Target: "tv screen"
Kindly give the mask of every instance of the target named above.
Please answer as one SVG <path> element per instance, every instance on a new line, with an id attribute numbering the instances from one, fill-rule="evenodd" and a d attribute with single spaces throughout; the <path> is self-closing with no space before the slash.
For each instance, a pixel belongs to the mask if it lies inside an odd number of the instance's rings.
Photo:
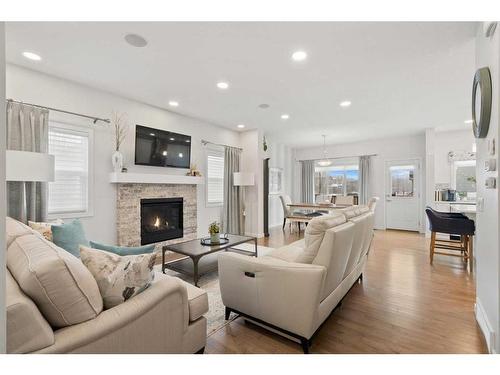
<path id="1" fill-rule="evenodd" d="M 190 168 L 191 137 L 189 136 L 162 130 L 136 125 L 135 158 L 135 165 L 142 165 L 181 168 Z"/>

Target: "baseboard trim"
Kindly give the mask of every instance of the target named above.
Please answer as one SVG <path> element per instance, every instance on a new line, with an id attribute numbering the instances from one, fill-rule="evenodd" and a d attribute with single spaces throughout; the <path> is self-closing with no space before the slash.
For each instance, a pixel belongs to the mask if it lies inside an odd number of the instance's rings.
<path id="1" fill-rule="evenodd" d="M 495 332 L 492 327 L 491 323 L 489 321 L 486 313 L 479 299 L 476 297 L 476 302 L 474 308 L 476 320 L 481 330 L 486 341 L 489 353 L 496 354 L 495 344 Z"/>

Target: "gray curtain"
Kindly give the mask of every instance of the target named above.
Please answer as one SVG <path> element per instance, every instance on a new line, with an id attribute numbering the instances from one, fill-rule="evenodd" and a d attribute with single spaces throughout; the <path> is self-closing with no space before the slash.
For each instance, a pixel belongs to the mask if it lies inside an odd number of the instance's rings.
<path id="1" fill-rule="evenodd" d="M 41 109 L 17 103 L 7 102 L 7 149 L 13 150 L 48 153 L 48 122 L 49 112 L 45 109 Z M 42 221 L 46 220 L 47 210 L 47 183 L 37 182 L 7 182 L 7 215 L 25 223 L 29 220 L 38 221 Z"/>
<path id="2" fill-rule="evenodd" d="M 244 234 L 243 221 L 243 204 L 242 195 L 238 186 L 234 186 L 233 181 L 233 172 L 240 172 L 240 162 L 241 150 L 230 147 L 225 147 L 224 170 L 224 193 L 222 219 L 222 231 L 226 233 L 237 234 Z"/>
<path id="3" fill-rule="evenodd" d="M 370 198 L 369 184 L 370 174 L 370 156 L 361 156 L 359 159 L 359 204 L 367 204 Z"/>
<path id="4" fill-rule="evenodd" d="M 301 199 L 303 203 L 314 203 L 314 161 L 310 160 L 301 161 L 302 178 L 301 189 Z"/>

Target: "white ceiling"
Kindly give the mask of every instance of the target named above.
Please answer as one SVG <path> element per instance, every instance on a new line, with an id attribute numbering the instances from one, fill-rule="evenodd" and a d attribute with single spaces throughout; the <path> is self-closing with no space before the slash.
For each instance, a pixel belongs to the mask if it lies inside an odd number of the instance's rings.
<path id="1" fill-rule="evenodd" d="M 330 144 L 416 133 L 426 128 L 453 129 L 464 127 L 464 121 L 470 118 L 470 95 L 474 64 L 474 49 L 475 23 L 345 23 L 134 23 L 130 22 L 76 23 L 22 23 L 7 23 L 7 60 L 12 63 L 95 87 L 170 110 L 168 100 L 175 100 L 180 103 L 175 112 L 199 118 L 237 131 L 236 124 L 244 123 L 247 129 L 261 128 L 271 137 L 294 146 L 322 145 L 321 134 L 326 134 Z M 138 33 L 150 42 L 145 48 L 135 48 L 125 43 L 123 36 L 128 33 Z M 308 59 L 301 63 L 291 61 L 290 54 L 298 48 L 307 51 Z M 26 50 L 41 54 L 42 62 L 29 61 L 20 54 Z M 225 92 L 216 88 L 216 83 L 222 80 L 232 85 Z M 344 100 L 352 101 L 352 107 L 342 109 L 338 103 Z M 283 112 L 291 115 L 287 122 L 279 119 Z M 257 108 L 260 103 L 270 104 L 267 110 Z"/>

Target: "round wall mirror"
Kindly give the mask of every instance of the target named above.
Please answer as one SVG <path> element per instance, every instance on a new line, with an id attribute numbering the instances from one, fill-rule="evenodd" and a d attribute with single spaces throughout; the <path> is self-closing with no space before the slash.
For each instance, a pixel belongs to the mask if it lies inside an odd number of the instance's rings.
<path id="1" fill-rule="evenodd" d="M 491 78 L 489 68 L 485 67 L 477 70 L 477 71 L 474 77 L 472 95 L 472 107 L 473 131 L 476 138 L 483 138 L 487 136 L 489 126 L 491 110 L 492 93 L 491 82 Z"/>

